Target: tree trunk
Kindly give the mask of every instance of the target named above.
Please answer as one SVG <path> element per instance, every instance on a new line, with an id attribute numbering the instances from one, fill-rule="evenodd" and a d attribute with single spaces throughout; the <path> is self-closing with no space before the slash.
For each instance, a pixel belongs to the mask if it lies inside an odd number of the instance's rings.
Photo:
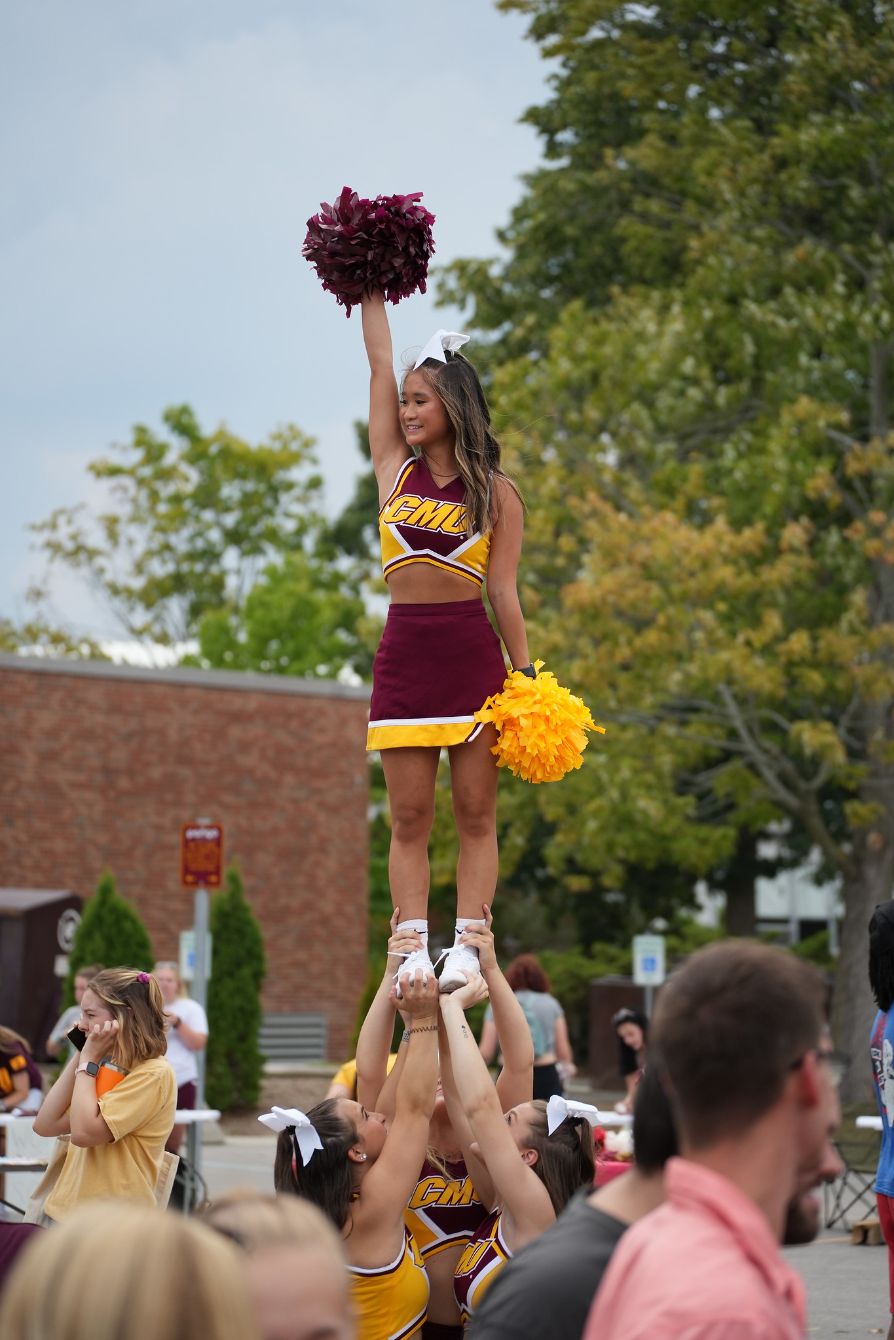
<path id="1" fill-rule="evenodd" d="M 891 898 L 894 875 L 894 797 L 889 790 L 886 813 L 873 828 L 856 836 L 853 852 L 853 871 L 844 884 L 845 913 L 833 1000 L 832 1021 L 836 1047 L 850 1056 L 850 1066 L 842 1084 L 842 1102 L 846 1104 L 867 1103 L 873 1112 L 868 1044 L 869 1032 L 876 1008 L 871 994 L 868 977 L 868 922 L 876 905 Z"/>
<path id="2" fill-rule="evenodd" d="M 757 853 L 757 837 L 746 828 L 741 828 L 738 835 L 736 852 L 729 864 L 723 884 L 726 900 L 724 922 L 727 935 L 749 937 L 755 934 L 755 881 L 760 869 Z"/>
<path id="3" fill-rule="evenodd" d="M 844 886 L 845 912 L 833 1005 L 833 1028 L 836 1045 L 851 1056 L 851 1064 L 842 1086 L 842 1099 L 846 1104 L 872 1100 L 867 1035 L 876 1009 L 868 983 L 868 922 L 876 905 L 890 899 L 894 893 L 894 763 L 891 744 L 894 739 L 894 701 L 880 697 L 865 703 L 859 719 L 859 732 L 864 743 L 868 773 L 860 789 L 860 799 L 875 805 L 878 817 L 869 828 L 855 831 Z M 879 342 L 870 347 L 869 386 L 870 437 L 884 441 L 890 431 L 889 388 L 893 343 Z M 875 561 L 868 597 L 868 612 L 871 628 L 890 627 L 894 619 L 894 572 L 887 561 Z M 890 671 L 890 658 L 884 651 L 879 654 Z M 881 502 L 887 505 L 888 489 L 886 480 Z"/>
<path id="4" fill-rule="evenodd" d="M 869 986 L 868 973 L 868 922 L 877 901 L 873 881 L 864 869 L 859 875 L 844 885 L 845 913 L 833 997 L 832 1023 L 836 1047 L 850 1057 L 850 1065 L 841 1085 L 841 1099 L 844 1104 L 866 1103 L 868 1111 L 873 1111 L 869 1055 L 869 1032 L 875 1009 Z"/>

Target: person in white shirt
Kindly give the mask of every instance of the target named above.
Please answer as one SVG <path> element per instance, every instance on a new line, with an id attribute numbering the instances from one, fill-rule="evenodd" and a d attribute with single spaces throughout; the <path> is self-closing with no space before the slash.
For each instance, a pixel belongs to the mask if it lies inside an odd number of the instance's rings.
<path id="1" fill-rule="evenodd" d="M 154 974 L 163 995 L 168 1026 L 167 1037 L 167 1059 L 174 1069 L 177 1086 L 177 1109 L 193 1109 L 196 1103 L 198 1074 L 197 1055 L 206 1045 L 208 1037 L 208 1022 L 204 1008 L 183 993 L 178 964 L 172 961 L 162 961 L 155 964 Z M 179 1153 L 185 1129 L 182 1124 L 174 1124 L 166 1148 L 173 1153 Z"/>

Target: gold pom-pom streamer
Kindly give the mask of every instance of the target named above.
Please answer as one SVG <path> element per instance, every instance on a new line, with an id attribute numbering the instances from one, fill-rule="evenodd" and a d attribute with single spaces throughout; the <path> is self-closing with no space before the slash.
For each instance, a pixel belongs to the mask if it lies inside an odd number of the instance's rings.
<path id="1" fill-rule="evenodd" d="M 567 773 L 581 766 L 583 750 L 588 743 L 586 731 L 605 732 L 605 728 L 595 723 L 585 703 L 559 684 L 552 672 L 541 672 L 543 661 L 536 661 L 535 668 L 539 673 L 533 679 L 516 670 L 509 674 L 500 693 L 489 698 L 475 716 L 476 721 L 496 724 L 499 739 L 492 750 L 500 767 L 508 767 L 514 775 L 533 783 L 559 780 Z"/>

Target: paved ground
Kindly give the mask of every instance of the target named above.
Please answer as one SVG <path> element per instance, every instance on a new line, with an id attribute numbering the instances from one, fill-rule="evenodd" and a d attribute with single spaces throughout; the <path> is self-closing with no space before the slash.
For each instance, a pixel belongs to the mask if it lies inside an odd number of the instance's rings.
<path id="1" fill-rule="evenodd" d="M 882 1247 L 852 1247 L 845 1233 L 828 1233 L 809 1246 L 790 1249 L 785 1255 L 806 1280 L 810 1317 L 808 1335 L 819 1340 L 831 1340 L 835 1337 L 863 1337 L 886 1334 L 888 1322 L 887 1309 L 887 1269 L 886 1250 Z M 272 1168 L 275 1137 L 262 1135 L 228 1135 L 224 1143 L 206 1145 L 203 1152 L 205 1175 L 212 1198 L 233 1187 L 246 1186 L 272 1191 Z"/>

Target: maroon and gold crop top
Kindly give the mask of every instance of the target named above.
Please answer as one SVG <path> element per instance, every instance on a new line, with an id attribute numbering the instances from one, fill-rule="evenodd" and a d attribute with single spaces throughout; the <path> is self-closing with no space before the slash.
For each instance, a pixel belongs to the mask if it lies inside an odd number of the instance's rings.
<path id="1" fill-rule="evenodd" d="M 441 1168 L 426 1157 L 417 1186 L 405 1212 L 405 1224 L 417 1243 L 424 1261 L 452 1246 L 463 1245 L 474 1235 L 486 1214 L 485 1208 L 478 1198 L 463 1160 L 445 1161 Z"/>
<path id="2" fill-rule="evenodd" d="M 466 528 L 465 490 L 461 479 L 453 480 L 443 488 L 438 486 L 424 462 L 411 456 L 400 467 L 394 486 L 379 511 L 379 524 L 383 573 L 386 579 L 396 570 L 414 563 L 425 563 L 458 575 L 481 587 L 486 577 L 490 547 L 490 533 L 467 535 Z"/>
<path id="3" fill-rule="evenodd" d="M 479 1307 L 488 1288 L 512 1256 L 502 1234 L 502 1209 L 497 1209 L 484 1219 L 473 1237 L 468 1243 L 456 1267 L 454 1278 L 454 1292 L 464 1326 Z"/>

